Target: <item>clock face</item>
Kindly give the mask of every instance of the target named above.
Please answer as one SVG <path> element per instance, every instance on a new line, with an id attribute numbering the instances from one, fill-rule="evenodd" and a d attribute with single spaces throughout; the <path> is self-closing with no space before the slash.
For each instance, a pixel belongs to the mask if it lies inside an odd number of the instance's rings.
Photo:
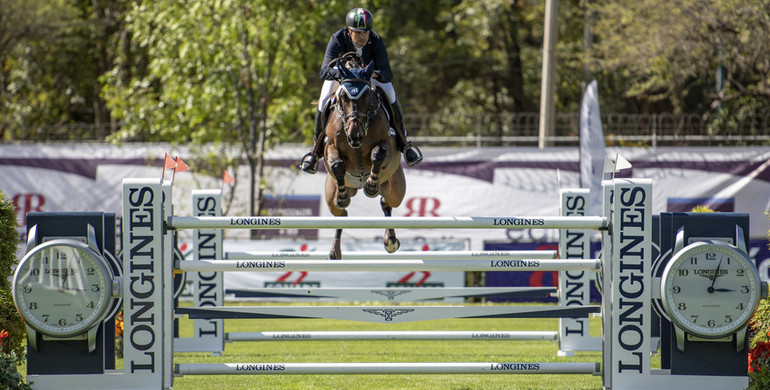
<path id="1" fill-rule="evenodd" d="M 662 303 L 672 322 L 689 333 L 706 338 L 716 338 L 730 335 L 747 323 L 758 304 L 761 292 L 758 274 L 748 257 L 741 251 L 725 243 L 715 242 L 698 242 L 687 246 L 673 256 L 663 273 L 661 284 Z"/>
<path id="2" fill-rule="evenodd" d="M 71 240 L 54 240 L 36 247 L 23 258 L 14 275 L 13 295 L 16 306 L 28 325 L 42 334 L 60 337 L 67 337 L 83 333 L 103 319 L 112 301 L 112 279 L 111 272 L 102 262 L 100 256 L 85 244 Z"/>

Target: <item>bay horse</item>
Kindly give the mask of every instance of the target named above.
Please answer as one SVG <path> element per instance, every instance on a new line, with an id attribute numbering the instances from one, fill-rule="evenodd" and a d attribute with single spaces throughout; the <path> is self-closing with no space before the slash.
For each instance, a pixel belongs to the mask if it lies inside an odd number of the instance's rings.
<path id="1" fill-rule="evenodd" d="M 329 102 L 331 109 L 325 131 L 328 140 L 324 150 L 324 163 L 327 173 L 325 184 L 325 200 L 330 211 L 335 216 L 346 216 L 351 199 L 361 189 L 370 199 L 380 195 L 380 205 L 384 215 L 389 218 L 394 207 L 398 207 L 404 198 L 406 190 L 406 181 L 401 162 L 401 154 L 397 149 L 395 134 L 391 133 L 388 114 L 385 109 L 388 100 L 379 96 L 370 82 L 375 67 L 371 63 L 364 68 L 360 57 L 353 53 L 349 53 L 331 63 L 337 63 L 342 75 L 338 81 L 339 86 Z M 401 246 L 394 229 L 386 229 L 383 240 L 386 251 L 392 254 Z M 342 229 L 337 229 L 329 255 L 329 259 L 342 259 L 341 242 Z"/>

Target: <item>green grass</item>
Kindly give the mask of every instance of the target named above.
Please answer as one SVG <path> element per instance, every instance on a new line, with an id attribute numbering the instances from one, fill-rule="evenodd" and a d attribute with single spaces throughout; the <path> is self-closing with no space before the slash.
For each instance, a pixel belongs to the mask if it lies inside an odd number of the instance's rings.
<path id="1" fill-rule="evenodd" d="M 227 344 L 223 356 L 213 357 L 209 354 L 195 353 L 183 353 L 175 355 L 175 363 L 202 363 L 309 362 L 483 362 L 487 361 L 512 362 L 601 362 L 601 352 L 585 352 L 569 358 L 557 356 L 558 343 L 550 341 L 479 341 L 294 341 L 240 342 Z M 271 376 L 262 375 L 244 376 L 190 376 L 174 378 L 174 390 L 230 389 L 465 389 L 602 389 L 601 377 L 586 375 L 531 375 L 481 374 L 475 375 L 297 375 Z M 272 320 L 225 320 L 225 330 L 231 332 L 330 330 L 557 330 L 558 319 L 459 319 L 396 324 L 379 324 L 332 320 Z M 191 337 L 191 321 L 183 321 L 180 331 L 183 337 Z M 600 319 L 591 319 L 592 334 L 600 335 Z"/>

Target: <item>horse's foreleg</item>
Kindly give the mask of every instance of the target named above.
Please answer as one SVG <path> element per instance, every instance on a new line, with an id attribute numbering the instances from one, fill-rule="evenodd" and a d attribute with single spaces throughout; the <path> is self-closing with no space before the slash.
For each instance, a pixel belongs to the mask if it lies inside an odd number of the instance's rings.
<path id="1" fill-rule="evenodd" d="M 387 156 L 387 150 L 379 145 L 373 148 L 371 153 L 372 167 L 369 177 L 368 177 L 364 187 L 364 191 L 367 196 L 371 198 L 377 196 L 380 188 L 379 175 L 384 162 Z"/>
<path id="2" fill-rule="evenodd" d="M 396 252 L 400 246 L 400 242 L 396 236 L 395 229 L 386 229 L 385 234 L 383 240 L 384 245 L 387 252 L 392 253 Z M 388 205 L 383 197 L 381 197 L 380 201 L 383 212 L 386 217 L 390 217 L 392 213 L 392 207 Z"/>
<path id="3" fill-rule="evenodd" d="M 331 170 L 334 177 L 336 181 L 337 187 L 335 205 L 340 208 L 345 208 L 349 206 L 350 202 L 350 197 L 347 191 L 345 184 L 345 174 L 346 170 L 345 165 L 342 161 L 337 161 L 331 165 Z"/>

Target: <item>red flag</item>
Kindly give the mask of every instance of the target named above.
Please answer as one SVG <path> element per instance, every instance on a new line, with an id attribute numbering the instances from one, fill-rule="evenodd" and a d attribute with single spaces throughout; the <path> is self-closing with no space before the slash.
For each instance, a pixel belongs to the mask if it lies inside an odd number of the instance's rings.
<path id="1" fill-rule="evenodd" d="M 164 159 L 164 164 L 162 173 L 161 180 L 165 180 L 165 171 L 168 169 L 172 168 L 176 168 L 177 165 L 175 161 L 166 153 Z M 173 182 L 173 177 L 172 180 Z"/>
<path id="2" fill-rule="evenodd" d="M 181 172 L 190 170 L 189 166 L 181 160 L 181 158 L 177 156 L 175 160 L 176 164 L 175 172 Z"/>
<path id="3" fill-rule="evenodd" d="M 168 169 L 175 168 L 177 167 L 177 163 L 167 154 L 165 154 L 164 163 L 164 170 Z"/>
<path id="4" fill-rule="evenodd" d="M 235 181 L 235 179 L 225 170 L 223 173 L 223 179 L 222 177 L 223 183 L 223 184 L 228 183 L 234 183 Z"/>

